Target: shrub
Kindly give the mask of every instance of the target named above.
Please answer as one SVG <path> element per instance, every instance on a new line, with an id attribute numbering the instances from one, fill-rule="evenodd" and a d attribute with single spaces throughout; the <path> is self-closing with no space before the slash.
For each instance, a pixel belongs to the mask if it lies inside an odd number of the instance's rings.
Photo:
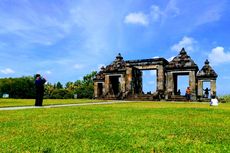
<path id="1" fill-rule="evenodd" d="M 225 96 L 220 96 L 219 101 L 222 103 L 229 103 L 230 101 L 230 95 L 223 95 Z"/>

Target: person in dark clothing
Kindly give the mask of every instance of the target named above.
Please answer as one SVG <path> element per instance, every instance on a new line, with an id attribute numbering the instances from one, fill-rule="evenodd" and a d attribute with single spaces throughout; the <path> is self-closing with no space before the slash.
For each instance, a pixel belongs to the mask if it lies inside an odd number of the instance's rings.
<path id="1" fill-rule="evenodd" d="M 181 95 L 181 93 L 180 88 L 177 92 L 177 95 Z"/>
<path id="2" fill-rule="evenodd" d="M 205 98 L 208 98 L 210 89 L 207 88 L 202 90 L 206 91 L 204 92 L 205 94 Z"/>
<path id="3" fill-rule="evenodd" d="M 35 86 L 36 88 L 36 93 L 35 106 L 42 106 L 44 91 L 44 85 L 46 81 L 46 79 L 42 78 L 40 74 L 36 74 Z"/>

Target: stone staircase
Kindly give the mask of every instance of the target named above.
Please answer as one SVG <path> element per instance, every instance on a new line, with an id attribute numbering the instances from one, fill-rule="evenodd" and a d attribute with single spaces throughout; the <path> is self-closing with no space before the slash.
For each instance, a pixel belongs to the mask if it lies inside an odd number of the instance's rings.
<path id="1" fill-rule="evenodd" d="M 144 101 L 150 101 L 159 100 L 157 95 L 153 94 L 138 94 L 134 95 L 130 95 L 125 99 L 130 100 L 134 100 L 139 101 L 137 100 Z"/>
<path id="2" fill-rule="evenodd" d="M 172 95 L 170 99 L 167 100 L 174 101 L 187 101 L 187 100 L 185 96 L 177 95 L 173 95 L 173 97 Z"/>

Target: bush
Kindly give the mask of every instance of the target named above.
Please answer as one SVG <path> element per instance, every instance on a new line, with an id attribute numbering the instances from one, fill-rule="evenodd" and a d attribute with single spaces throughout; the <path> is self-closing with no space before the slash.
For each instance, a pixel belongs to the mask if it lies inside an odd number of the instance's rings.
<path id="1" fill-rule="evenodd" d="M 71 98 L 71 93 L 69 93 L 69 91 L 65 89 L 54 89 L 53 92 L 52 92 L 50 97 L 48 98 L 55 99 L 63 99 L 72 98 L 73 96 Z"/>
<path id="2" fill-rule="evenodd" d="M 220 96 L 219 101 L 222 103 L 230 103 L 230 95 L 223 95 L 225 96 Z"/>

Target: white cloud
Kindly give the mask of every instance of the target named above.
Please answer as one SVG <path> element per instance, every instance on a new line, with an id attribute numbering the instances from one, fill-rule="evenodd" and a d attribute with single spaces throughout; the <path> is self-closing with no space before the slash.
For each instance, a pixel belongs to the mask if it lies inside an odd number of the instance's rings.
<path id="1" fill-rule="evenodd" d="M 156 56 L 152 57 L 153 59 L 157 58 L 161 58 L 159 56 Z"/>
<path id="2" fill-rule="evenodd" d="M 211 5 L 200 14 L 197 19 L 196 24 L 196 25 L 200 25 L 212 22 L 218 21 L 221 17 L 223 9 L 223 5 L 224 7 L 223 3 L 220 3 L 216 4 L 216 3 L 213 5 Z"/>
<path id="3" fill-rule="evenodd" d="M 67 18 L 63 16 L 63 12 L 66 12 L 64 6 L 62 11 L 60 11 L 60 7 L 56 4 L 52 3 L 46 3 L 47 8 L 52 8 L 48 11 L 43 11 L 46 9 L 41 9 L 35 2 L 27 1 L 20 1 L 20 3 L 12 2 L 12 8 L 8 8 L 9 6 L 5 8 L 0 9 L 0 16 L 1 20 L 0 25 L 0 34 L 7 34 L 14 35 L 18 37 L 24 42 L 28 44 L 35 43 L 35 44 L 50 45 L 54 44 L 57 41 L 65 37 L 70 31 L 73 25 L 73 21 L 68 17 Z M 8 13 L 8 9 L 12 9 L 11 13 Z M 40 2 L 39 5 L 43 5 Z"/>
<path id="4" fill-rule="evenodd" d="M 165 10 L 164 11 L 164 16 L 166 17 L 170 16 L 175 17 L 179 15 L 180 14 L 180 10 L 177 6 L 177 0 L 170 0 L 167 5 Z"/>
<path id="5" fill-rule="evenodd" d="M 177 6 L 177 1 L 175 0 L 170 0 L 167 4 L 167 5 L 165 9 L 161 9 L 158 5 L 152 5 L 150 8 L 150 12 L 146 13 L 141 12 L 135 13 L 129 13 L 125 18 L 124 22 L 126 23 L 133 24 L 137 24 L 146 26 L 150 24 L 152 22 L 157 22 L 162 20 L 160 19 L 167 19 L 169 17 L 175 17 L 179 15 L 180 14 L 180 10 Z"/>
<path id="6" fill-rule="evenodd" d="M 9 68 L 4 69 L 0 70 L 1 73 L 6 74 L 11 74 L 15 73 L 15 71 Z"/>
<path id="7" fill-rule="evenodd" d="M 139 13 L 131 13 L 126 16 L 124 22 L 128 24 L 137 24 L 141 25 L 146 26 L 149 24 L 149 20 L 147 15 L 141 12 L 137 12 Z"/>
<path id="8" fill-rule="evenodd" d="M 84 65 L 80 64 L 75 64 L 74 67 L 76 69 L 81 69 L 85 67 Z"/>
<path id="9" fill-rule="evenodd" d="M 186 51 L 190 52 L 194 50 L 194 45 L 198 42 L 191 37 L 184 36 L 181 41 L 180 41 L 176 44 L 174 44 L 171 48 L 171 50 L 178 52 L 179 51 L 183 48 L 185 48 Z"/>
<path id="10" fill-rule="evenodd" d="M 159 21 L 162 16 L 163 16 L 164 12 L 161 11 L 159 7 L 160 6 L 154 5 L 152 5 L 150 9 L 150 12 L 145 14 L 145 13 L 140 12 L 134 13 L 136 12 L 130 13 L 125 17 L 124 22 L 124 23 L 129 24 L 135 24 L 139 25 L 148 26 L 150 22 L 155 22 Z"/>
<path id="11" fill-rule="evenodd" d="M 164 13 L 160 10 L 159 6 L 155 5 L 152 5 L 151 8 L 150 14 L 153 21 L 158 21 L 161 17 L 163 14 Z"/>
<path id="12" fill-rule="evenodd" d="M 212 49 L 211 53 L 208 55 L 209 60 L 211 64 L 216 65 L 224 63 L 230 62 L 230 50 L 229 52 L 225 52 L 224 49 L 224 47 L 219 46 L 217 47 Z"/>
<path id="13" fill-rule="evenodd" d="M 74 48 L 81 48 L 81 50 L 84 50 L 84 54 L 80 54 L 83 56 L 87 54 L 87 55 L 88 56 L 83 58 L 88 58 L 89 56 L 94 57 L 90 59 L 95 61 L 95 57 L 105 56 L 107 55 L 109 56 L 112 51 L 108 52 L 108 51 L 111 47 L 114 44 L 110 44 L 111 42 L 111 31 L 116 31 L 116 24 L 113 23 L 118 19 L 117 16 L 119 16 L 119 12 L 117 13 L 113 13 L 114 7 L 116 6 L 112 5 L 109 1 L 104 1 L 102 6 L 98 1 L 87 1 L 83 0 L 83 1 L 78 2 L 78 5 L 72 7 L 70 11 L 72 17 L 71 18 L 77 26 L 76 28 L 81 30 L 77 34 L 76 32 L 76 37 L 80 37 L 81 42 L 79 44 L 75 43 L 77 47 L 70 48 L 74 50 L 76 49 Z M 79 54 L 76 54 L 76 50 L 72 53 L 79 57 Z M 114 34 L 113 37 L 117 37 Z"/>

